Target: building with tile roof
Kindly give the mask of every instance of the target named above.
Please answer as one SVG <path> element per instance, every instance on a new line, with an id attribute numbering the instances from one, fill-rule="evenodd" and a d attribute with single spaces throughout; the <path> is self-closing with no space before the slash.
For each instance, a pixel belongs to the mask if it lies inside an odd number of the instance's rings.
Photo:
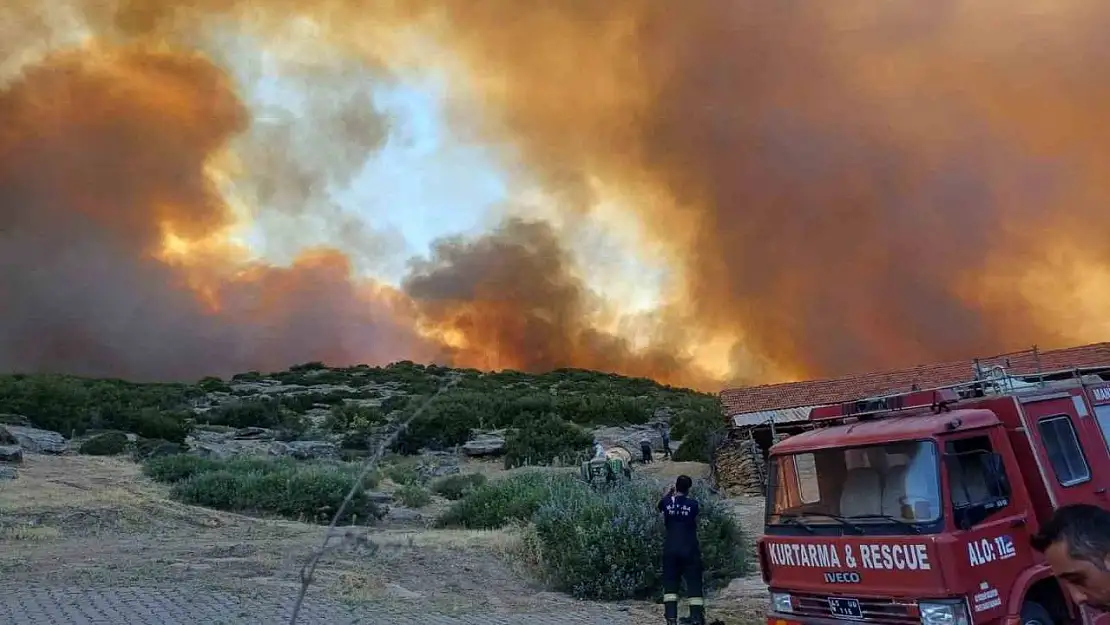
<path id="1" fill-rule="evenodd" d="M 976 377 L 976 365 L 985 370 L 1001 366 L 1010 376 L 1025 377 L 1080 368 L 1110 367 L 1110 342 L 1040 352 L 1036 348 L 985 358 L 964 360 L 918 366 L 894 371 L 869 373 L 840 378 L 794 382 L 730 389 L 720 392 L 723 411 L 735 428 L 774 423 L 794 423 L 807 420 L 810 408 L 912 390 L 938 387 L 973 381 Z"/>
<path id="2" fill-rule="evenodd" d="M 732 427 L 727 439 L 714 450 L 712 463 L 714 479 L 724 492 L 735 495 L 762 495 L 766 484 L 765 463 L 768 450 L 774 442 L 811 427 L 808 418 L 810 410 L 816 407 L 923 389 L 949 386 L 973 381 L 985 374 L 999 375 L 999 366 L 1009 378 L 1030 381 L 1072 375 L 1077 368 L 1091 374 L 1093 368 L 1106 379 L 1110 379 L 1110 343 L 1098 343 L 1063 349 L 1040 351 L 1035 348 L 991 357 L 956 361 L 836 378 L 765 385 L 725 390 L 719 394 L 722 407 Z"/>

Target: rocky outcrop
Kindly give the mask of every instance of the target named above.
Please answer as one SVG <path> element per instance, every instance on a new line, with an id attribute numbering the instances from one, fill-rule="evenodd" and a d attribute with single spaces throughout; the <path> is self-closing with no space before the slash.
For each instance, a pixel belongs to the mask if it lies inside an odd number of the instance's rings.
<path id="1" fill-rule="evenodd" d="M 607 448 L 616 447 L 623 447 L 638 456 L 642 440 L 648 440 L 654 451 L 661 452 L 663 448 L 661 432 L 652 425 L 637 425 L 622 427 L 606 427 L 598 428 L 593 431 L 594 438 Z M 672 439 L 671 444 L 672 451 L 677 447 Z"/>
<path id="2" fill-rule="evenodd" d="M 69 449 L 69 445 L 65 437 L 56 432 L 25 426 L 5 425 L 0 428 L 6 430 L 11 437 L 15 439 L 25 453 L 48 454 L 65 454 Z"/>
<path id="3" fill-rule="evenodd" d="M 10 445 L 0 445 L 0 463 L 19 464 L 23 462 L 23 452 L 21 447 Z"/>
<path id="4" fill-rule="evenodd" d="M 457 455 L 446 452 L 429 451 L 423 453 L 416 465 L 416 470 L 425 481 L 456 474 L 460 473 L 459 460 Z"/>
<path id="5" fill-rule="evenodd" d="M 290 457 L 299 460 L 330 460 L 339 458 L 339 447 L 333 443 L 325 441 L 293 441 L 285 442 L 275 441 L 269 447 L 268 454 L 276 456 Z"/>
<path id="6" fill-rule="evenodd" d="M 498 430 L 490 432 L 475 433 L 470 440 L 465 443 L 461 448 L 462 452 L 468 456 L 475 457 L 493 456 L 503 454 L 505 450 L 506 441 L 505 438 L 505 430 Z"/>
<path id="7" fill-rule="evenodd" d="M 317 440 L 297 441 L 277 441 L 273 430 L 257 427 L 251 427 L 227 432 L 207 430 L 195 430 L 185 441 L 195 455 L 220 459 L 238 456 L 264 455 L 295 458 L 301 460 L 338 459 L 340 455 L 338 446 L 334 442 Z"/>

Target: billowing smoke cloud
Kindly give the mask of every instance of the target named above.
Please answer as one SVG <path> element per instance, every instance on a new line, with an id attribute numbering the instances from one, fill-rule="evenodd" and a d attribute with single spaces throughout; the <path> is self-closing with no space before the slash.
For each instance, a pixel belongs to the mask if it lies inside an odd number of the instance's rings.
<path id="1" fill-rule="evenodd" d="M 283 366 L 310 358 L 349 363 L 370 354 L 380 360 L 435 356 L 438 352 L 418 338 L 404 315 L 404 299 L 353 281 L 346 257 L 325 250 L 306 256 L 289 269 L 234 264 L 228 249 L 199 250 L 191 257 L 195 265 L 186 272 L 170 258 L 160 258 L 167 232 L 188 241 L 203 241 L 231 224 L 232 214 L 205 171 L 207 161 L 248 125 L 247 114 L 222 72 L 203 57 L 127 48 L 114 50 L 62 53 L 31 69 L 0 94 L 0 115 L 6 122 L 0 137 L 0 286 L 0 370 L 56 370 L 146 378 L 177 378 Z"/>
<path id="2" fill-rule="evenodd" d="M 451 43 L 469 51 L 476 85 L 504 110 L 505 133 L 527 148 L 535 167 L 561 186 L 597 176 L 624 187 L 656 236 L 671 242 L 687 279 L 684 292 L 697 326 L 744 337 L 736 354 L 760 354 L 801 375 L 827 375 L 993 353 L 1031 345 L 1105 339 L 1110 329 L 1101 319 L 1110 246 L 1097 235 L 1110 227 L 1107 128 L 1100 121 L 1110 87 L 1102 69 L 1107 49 L 1099 34 L 1110 22 L 1110 8 L 1087 0 L 1018 7 L 996 2 L 852 2 L 829 4 L 795 2 L 705 2 L 679 8 L 669 2 L 550 3 L 540 12 L 509 2 L 450 3 Z"/>
<path id="3" fill-rule="evenodd" d="M 966 0 L 935 2 L 705 2 L 679 8 L 672 2 L 549 2 L 541 8 L 517 2 L 291 3 L 193 2 L 190 6 L 135 0 L 106 13 L 99 2 L 65 4 L 101 37 L 101 48 L 57 55 L 30 66 L 0 96 L 0 138 L 0 288 L 0 367 L 175 376 L 281 366 L 310 359 L 379 362 L 399 357 L 444 359 L 472 366 L 538 368 L 581 365 L 708 385 L 690 358 L 703 336 L 734 338 L 733 375 L 753 375 L 753 360 L 794 375 L 827 375 L 1104 337 L 1110 328 L 1101 318 L 1110 247 L 1100 235 L 1110 224 L 1110 141 L 1101 119 L 1110 95 L 1103 40 L 1110 9 L 1093 0 L 1012 4 Z M 554 230 L 534 221 L 509 222 L 483 239 L 442 241 L 430 260 L 415 263 L 401 293 L 351 278 L 350 259 L 335 251 L 319 250 L 286 269 L 247 265 L 219 237 L 234 219 L 205 169 L 249 124 L 250 115 L 222 70 L 192 53 L 204 24 L 234 24 L 275 48 L 310 40 L 340 67 L 440 64 L 453 69 L 453 122 L 524 159 L 525 168 L 571 211 L 588 211 L 592 179 L 617 190 L 668 252 L 679 279 L 651 344 L 645 349 L 597 328 L 614 311 L 586 289 Z M 287 128 L 255 133 L 243 159 L 260 185 L 256 210 L 329 214 L 321 184 L 344 180 L 380 142 L 387 121 L 363 117 L 365 97 L 353 86 L 341 104 L 309 109 L 324 129 L 316 139 Z M 28 33 L 56 32 L 57 11 L 4 8 L 0 22 L 29 24 L 0 47 L 30 45 Z M 188 253 L 174 256 L 166 232 L 191 243 Z M 398 32 L 421 34 L 433 42 L 407 47 Z M 295 158 L 275 158 L 268 149 L 297 144 Z M 157 53 L 117 42 L 160 42 Z M 290 22 L 315 19 L 302 34 Z"/>
<path id="4" fill-rule="evenodd" d="M 576 277 L 573 263 L 548 224 L 511 219 L 489 235 L 474 241 L 460 239 L 440 241 L 430 260 L 415 263 L 403 287 L 419 307 L 422 322 L 447 333 L 444 337 L 450 342 L 451 333 L 464 339 L 452 349 L 453 360 L 486 369 L 529 369 L 548 370 L 572 364 L 578 367 L 658 377 L 679 383 L 703 386 L 710 382 L 693 370 L 679 352 L 657 348 L 635 351 L 626 340 L 591 327 L 588 322 L 604 316 L 605 308 Z"/>

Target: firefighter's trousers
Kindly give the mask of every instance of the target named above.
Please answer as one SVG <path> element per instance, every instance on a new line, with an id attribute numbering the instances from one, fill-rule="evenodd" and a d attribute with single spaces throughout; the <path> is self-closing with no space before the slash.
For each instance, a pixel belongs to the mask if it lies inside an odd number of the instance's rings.
<path id="1" fill-rule="evenodd" d="M 663 565 L 664 613 L 669 622 L 677 619 L 679 582 L 684 580 L 689 603 L 690 623 L 697 625 L 704 624 L 704 602 L 702 576 L 703 570 L 700 552 L 696 550 L 687 552 L 664 552 Z"/>

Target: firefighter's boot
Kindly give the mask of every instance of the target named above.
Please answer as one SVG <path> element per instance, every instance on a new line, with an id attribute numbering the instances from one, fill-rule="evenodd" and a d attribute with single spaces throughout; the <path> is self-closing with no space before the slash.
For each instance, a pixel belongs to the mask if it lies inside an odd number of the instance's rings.
<path id="1" fill-rule="evenodd" d="M 700 597 L 691 597 L 689 600 L 689 621 L 690 625 L 705 625 L 704 606 L 704 598 Z"/>
<path id="2" fill-rule="evenodd" d="M 663 600 L 664 606 L 664 614 L 667 625 L 677 625 L 678 619 L 678 597 L 677 593 L 666 593 Z"/>

